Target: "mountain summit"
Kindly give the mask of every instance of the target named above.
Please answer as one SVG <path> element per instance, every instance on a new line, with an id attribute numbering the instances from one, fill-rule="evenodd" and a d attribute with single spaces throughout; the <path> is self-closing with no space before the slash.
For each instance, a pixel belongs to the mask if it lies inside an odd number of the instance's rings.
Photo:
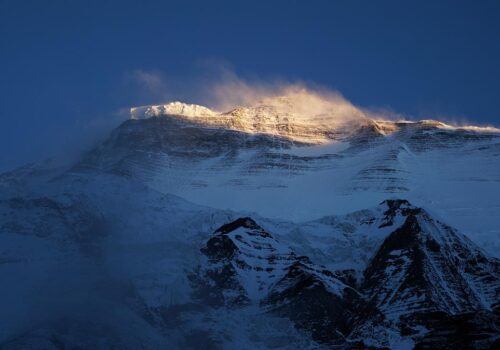
<path id="1" fill-rule="evenodd" d="M 330 101 L 304 91 L 281 96 L 263 98 L 250 107 L 237 107 L 225 112 L 217 112 L 202 106 L 177 102 L 160 105 L 131 108 L 131 119 L 142 119 L 154 117 L 176 117 L 192 123 L 207 127 L 214 127 L 256 134 L 256 133 L 287 138 L 293 141 L 312 144 L 323 144 L 334 139 L 332 133 L 336 130 L 342 133 L 348 133 L 348 125 L 351 129 L 372 123 L 364 112 L 342 100 Z"/>
<path id="2" fill-rule="evenodd" d="M 196 203 L 223 209 L 255 211 L 264 216 L 284 219 L 311 220 L 336 212 L 345 213 L 376 204 L 392 195 L 406 198 L 421 206 L 431 201 L 434 210 L 463 231 L 472 232 L 488 247 L 499 247 L 500 235 L 496 219 L 500 213 L 500 176 L 498 157 L 500 146 L 500 131 L 494 128 L 458 127 L 434 120 L 398 121 L 382 119 L 339 98 L 331 100 L 302 92 L 292 94 L 263 98 L 252 104 L 220 113 L 201 106 L 175 103 L 134 109 L 132 118 L 115 129 L 105 141 L 91 150 L 72 168 L 72 172 L 117 174 L 136 179 L 163 193 L 173 193 Z"/>
<path id="3" fill-rule="evenodd" d="M 387 135 L 400 130 L 403 124 L 415 124 L 421 127 L 432 127 L 448 130 L 454 130 L 458 129 L 467 130 L 486 131 L 500 133 L 500 129 L 475 127 L 471 126 L 457 127 L 435 120 L 423 120 L 418 122 L 398 121 L 364 110 L 353 105 L 341 97 L 336 95 L 327 96 L 311 92 L 305 89 L 294 89 L 290 88 L 281 95 L 270 96 L 260 98 L 246 106 L 239 106 L 223 112 L 218 112 L 203 106 L 178 102 L 173 102 L 163 105 L 158 105 L 134 107 L 130 110 L 131 119 L 144 119 L 154 117 L 176 117 L 208 127 L 226 128 L 251 133 L 259 133 L 284 137 L 301 142 L 315 144 L 322 144 L 341 139 L 351 133 L 356 133 L 357 129 L 364 127 L 372 128 L 381 134 Z"/>

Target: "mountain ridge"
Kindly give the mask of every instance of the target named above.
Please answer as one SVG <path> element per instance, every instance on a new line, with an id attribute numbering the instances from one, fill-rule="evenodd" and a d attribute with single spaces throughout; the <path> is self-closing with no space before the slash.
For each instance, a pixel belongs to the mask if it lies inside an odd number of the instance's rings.
<path id="1" fill-rule="evenodd" d="M 203 263 L 195 279 L 197 288 L 226 294 L 231 308 L 244 307 L 253 298 L 247 299 L 248 284 L 253 285 L 252 279 L 259 280 L 261 274 L 269 274 L 275 281 L 260 285 L 260 305 L 266 311 L 290 318 L 297 328 L 310 332 L 313 339 L 329 346 L 358 347 L 391 348 L 401 341 L 392 338 L 391 332 L 398 332 L 403 336 L 413 340 L 416 348 L 443 346 L 448 342 L 453 349 L 488 349 L 500 337 L 500 328 L 490 327 L 488 319 L 499 324 L 497 300 L 500 296 L 500 260 L 488 257 L 468 239 L 448 226 L 432 218 L 424 209 L 413 206 L 407 200 L 387 200 L 380 204 L 382 209 L 378 229 L 390 228 L 364 269 L 362 282 L 347 287 L 341 280 L 340 271 L 330 271 L 325 267 L 312 264 L 307 256 L 299 256 L 285 248 L 281 254 L 272 254 L 273 259 L 264 258 L 267 250 L 278 243 L 274 237 L 250 218 L 240 218 L 217 229 L 201 251 L 209 258 L 209 263 Z M 470 322 L 470 328 L 455 334 L 464 322 Z M 331 278 L 341 289 L 328 287 Z M 442 333 L 445 325 L 450 333 Z M 253 263 L 248 263 L 248 257 L 252 258 Z M 220 301 L 212 305 L 221 306 Z M 395 220 L 400 216 L 405 220 Z"/>
<path id="2" fill-rule="evenodd" d="M 461 231 L 474 234 L 489 251 L 497 254 L 500 238 L 496 217 L 500 214 L 500 195 L 490 195 L 500 192 L 499 162 L 500 150 L 500 133 L 468 128 L 448 128 L 434 122 L 390 122 L 382 128 L 363 117 L 359 126 L 324 129 L 307 126 L 307 131 L 284 128 L 275 135 L 276 122 L 269 124 L 271 134 L 264 132 L 246 132 L 230 125 L 208 128 L 203 119 L 198 121 L 173 115 L 126 121 L 113 131 L 108 139 L 88 152 L 69 172 L 97 173 L 109 173 L 136 179 L 163 193 L 173 193 L 196 203 L 218 208 L 251 212 L 256 210 L 261 216 L 298 221 L 311 220 L 333 213 L 342 214 L 372 206 L 391 196 L 405 197 L 422 206 L 432 201 L 432 209 L 449 222 L 453 222 Z M 285 135 L 295 132 L 304 136 L 311 132 L 312 138 L 296 140 Z M 318 145 L 314 135 L 319 135 L 322 141 Z M 225 116 L 225 120 L 232 121 L 231 116 Z"/>
<path id="3" fill-rule="evenodd" d="M 242 106 L 236 107 L 226 112 L 218 112 L 202 105 L 190 104 L 177 101 L 161 105 L 153 105 L 130 108 L 130 119 L 145 119 L 155 117 L 178 117 L 210 127 L 226 128 L 253 133 L 262 133 L 287 137 L 299 141 L 320 144 L 326 143 L 332 139 L 331 134 L 334 128 L 344 128 L 348 126 L 370 125 L 385 135 L 391 134 L 404 124 L 412 124 L 426 127 L 430 126 L 446 130 L 462 130 L 482 132 L 500 133 L 500 129 L 490 126 L 482 126 L 466 125 L 458 126 L 431 119 L 425 119 L 414 121 L 399 119 L 385 118 L 357 108 L 344 101 L 323 101 L 328 107 L 321 110 L 316 114 L 305 113 L 296 112 L 297 105 L 294 101 L 296 93 L 282 96 L 269 97 L 257 102 L 252 106 Z M 315 130 L 317 138 L 306 136 L 302 138 L 299 132 L 305 129 Z M 295 139 L 294 132 L 299 133 Z M 312 95 L 307 98 L 318 98 Z M 347 113 L 341 109 L 348 109 Z"/>

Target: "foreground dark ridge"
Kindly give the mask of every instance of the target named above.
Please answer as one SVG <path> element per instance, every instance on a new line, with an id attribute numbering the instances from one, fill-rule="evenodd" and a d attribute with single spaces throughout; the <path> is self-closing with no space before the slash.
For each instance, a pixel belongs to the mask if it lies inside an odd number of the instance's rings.
<path id="1" fill-rule="evenodd" d="M 75 178 L 57 184 L 58 191 L 44 197 L 16 197 L 0 201 L 1 276 L 3 288 L 9 293 L 2 299 L 1 350 L 78 348 L 83 349 L 203 349 L 242 348 L 316 349 L 321 347 L 347 349 L 435 349 L 496 349 L 499 336 L 499 261 L 489 257 L 471 241 L 424 210 L 404 200 L 388 200 L 373 208 L 342 216 L 332 216 L 300 224 L 245 217 L 238 219 L 238 214 L 197 206 L 172 195 L 164 195 L 119 177 Z M 36 311 L 22 309 L 27 300 L 34 300 Z M 24 311 L 25 318 L 21 328 L 15 322 Z"/>
<path id="2" fill-rule="evenodd" d="M 362 281 L 353 285 L 343 275 L 312 263 L 307 257 L 295 255 L 293 251 L 283 246 L 251 218 L 242 218 L 218 228 L 201 251 L 208 259 L 193 278 L 200 302 L 217 307 L 239 308 L 252 303 L 260 306 L 265 311 L 289 318 L 298 328 L 307 332 L 315 341 L 329 346 L 382 348 L 390 345 L 390 334 L 395 332 L 414 341 L 416 349 L 492 349 L 499 345 L 500 329 L 500 265 L 498 261 L 488 257 L 468 239 L 450 227 L 432 218 L 425 210 L 415 207 L 403 200 L 387 200 L 382 226 L 392 226 L 397 215 L 404 218 L 403 224 L 388 235 L 364 271 Z"/>

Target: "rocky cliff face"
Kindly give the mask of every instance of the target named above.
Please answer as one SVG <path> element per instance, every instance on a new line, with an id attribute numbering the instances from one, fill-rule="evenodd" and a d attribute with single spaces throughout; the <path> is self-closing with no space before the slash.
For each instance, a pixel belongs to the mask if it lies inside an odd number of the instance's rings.
<path id="1" fill-rule="evenodd" d="M 297 255 L 249 218 L 242 218 L 218 228 L 201 251 L 206 257 L 194 279 L 199 297 L 212 306 L 238 308 L 253 303 L 265 311 L 289 318 L 298 328 L 308 333 L 317 342 L 331 346 L 355 347 L 359 346 L 390 347 L 395 333 L 412 340 L 418 349 L 442 347 L 445 343 L 451 349 L 488 349 L 500 335 L 497 305 L 500 297 L 500 262 L 487 256 L 468 239 L 452 228 L 434 219 L 423 209 L 413 206 L 405 200 L 390 200 L 380 204 L 387 208 L 378 219 L 380 229 L 387 226 L 392 228 L 364 269 L 362 280 L 350 285 L 342 282 L 341 271 L 330 271 L 324 267 L 313 264 L 308 257 Z"/>
<path id="2" fill-rule="evenodd" d="M 298 328 L 311 332 L 312 339 L 329 344 L 343 344 L 352 316 L 351 307 L 360 297 L 354 289 L 345 284 L 325 268 L 314 264 L 306 256 L 298 256 L 291 250 L 279 242 L 249 218 L 241 218 L 219 228 L 201 251 L 208 259 L 201 265 L 197 276 L 193 279 L 196 283 L 202 299 L 213 305 L 231 307 L 239 307 L 249 304 L 257 305 L 266 311 L 290 318 Z"/>
<path id="3" fill-rule="evenodd" d="M 488 348 L 498 335 L 499 328 L 485 319 L 498 321 L 495 315 L 495 306 L 500 297 L 500 261 L 489 257 L 468 239 L 452 228 L 433 218 L 423 209 L 414 207 L 405 201 L 388 201 L 388 210 L 384 213 L 388 222 L 392 222 L 394 214 L 399 211 L 405 218 L 403 224 L 386 238 L 364 272 L 364 278 L 360 290 L 400 331 L 402 335 L 412 336 L 419 343 L 418 348 L 435 347 L 445 341 L 450 348 Z M 469 327 L 463 328 L 468 321 Z"/>

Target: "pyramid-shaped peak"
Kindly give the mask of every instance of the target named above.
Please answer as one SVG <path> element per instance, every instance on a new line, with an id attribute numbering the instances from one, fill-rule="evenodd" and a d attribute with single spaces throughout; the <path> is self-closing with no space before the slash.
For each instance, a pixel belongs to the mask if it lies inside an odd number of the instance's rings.
<path id="1" fill-rule="evenodd" d="M 215 231 L 215 233 L 227 234 L 239 228 L 244 228 L 254 230 L 263 230 L 254 220 L 249 217 L 242 217 L 244 218 L 239 218 L 229 223 L 222 226 Z"/>

